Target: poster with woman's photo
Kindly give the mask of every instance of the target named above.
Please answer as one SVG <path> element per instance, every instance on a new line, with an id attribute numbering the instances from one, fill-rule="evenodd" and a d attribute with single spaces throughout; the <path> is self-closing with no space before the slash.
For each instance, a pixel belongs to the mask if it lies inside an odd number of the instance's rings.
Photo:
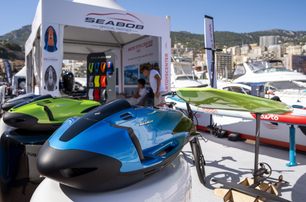
<path id="1" fill-rule="evenodd" d="M 50 65 L 46 70 L 44 77 L 44 85 L 45 83 L 44 89 L 48 91 L 53 91 L 57 90 L 58 86 L 57 88 L 57 82 L 58 80 L 56 71 L 52 65 Z"/>
<path id="2" fill-rule="evenodd" d="M 138 66 L 134 65 L 130 65 L 132 66 L 126 66 L 124 69 L 124 84 L 127 85 L 137 85 L 137 81 L 139 78 L 139 70 Z"/>

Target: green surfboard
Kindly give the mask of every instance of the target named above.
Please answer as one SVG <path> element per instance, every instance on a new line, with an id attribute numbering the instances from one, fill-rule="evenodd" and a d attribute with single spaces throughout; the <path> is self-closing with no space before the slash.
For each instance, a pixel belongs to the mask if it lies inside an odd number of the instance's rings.
<path id="1" fill-rule="evenodd" d="M 271 100 L 264 98 L 257 97 L 244 94 L 238 93 L 222 90 L 211 88 L 183 88 L 177 90 L 177 95 L 186 101 L 193 105 L 204 108 L 215 109 L 231 110 L 240 111 L 245 111 L 253 113 L 266 114 L 281 114 L 292 111 L 290 107 L 283 103 Z"/>

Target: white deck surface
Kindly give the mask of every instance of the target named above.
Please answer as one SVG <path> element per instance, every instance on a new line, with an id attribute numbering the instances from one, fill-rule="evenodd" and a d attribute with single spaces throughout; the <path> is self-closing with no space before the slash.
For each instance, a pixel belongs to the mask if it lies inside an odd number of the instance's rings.
<path id="1" fill-rule="evenodd" d="M 215 177 L 221 179 L 237 182 L 246 177 L 251 177 L 251 170 L 254 166 L 254 155 L 253 153 L 255 144 L 243 142 L 231 142 L 226 139 L 220 139 L 209 134 L 203 133 L 203 136 L 208 139 L 208 142 L 201 141 L 202 149 L 207 163 L 206 170 L 207 181 L 208 188 L 201 185 L 198 179 L 195 167 L 191 165 L 192 181 L 192 199 L 193 202 L 201 202 L 206 201 L 208 202 L 223 201 L 222 199 L 214 195 L 213 187 L 220 187 L 220 185 L 214 184 L 209 180 Z M 273 170 L 272 177 L 278 178 L 280 174 L 284 176 L 284 180 L 289 181 L 290 185 L 282 188 L 282 197 L 295 202 L 306 202 L 306 153 L 297 153 L 297 161 L 299 165 L 295 167 L 287 167 L 286 164 L 288 161 L 288 151 L 283 149 L 273 147 L 265 145 L 260 145 L 260 153 L 259 162 L 266 162 L 270 164 Z M 188 156 L 190 153 L 190 146 L 187 145 L 184 150 Z"/>
<path id="2" fill-rule="evenodd" d="M 190 163 L 192 178 L 192 202 L 219 202 L 224 200 L 214 195 L 213 187 L 221 187 L 217 184 L 211 184 L 211 178 L 217 178 L 237 182 L 246 177 L 252 177 L 251 173 L 253 168 L 254 156 L 254 144 L 242 142 L 231 142 L 226 139 L 228 138 L 220 139 L 208 134 L 203 133 L 203 136 L 208 139 L 208 142 L 201 141 L 202 149 L 207 163 L 206 170 L 207 187 L 205 187 L 199 182 L 195 167 L 193 166 L 190 154 L 190 146 L 186 145 L 184 151 L 186 155 L 185 159 Z M 306 202 L 306 153 L 297 153 L 297 161 L 299 165 L 295 167 L 287 167 L 286 164 L 288 161 L 288 151 L 283 149 L 273 147 L 261 144 L 259 161 L 269 163 L 274 170 L 272 177 L 277 178 L 281 173 L 284 177 L 284 180 L 289 181 L 290 185 L 286 187 L 282 187 L 282 197 L 295 202 Z M 23 189 L 21 186 L 14 195 L 18 200 L 15 201 L 26 201 L 26 198 L 30 198 L 31 195 L 25 196 L 21 194 Z M 187 184 L 188 180 L 184 182 L 180 182 L 182 185 Z M 136 184 L 135 186 L 140 186 Z"/>

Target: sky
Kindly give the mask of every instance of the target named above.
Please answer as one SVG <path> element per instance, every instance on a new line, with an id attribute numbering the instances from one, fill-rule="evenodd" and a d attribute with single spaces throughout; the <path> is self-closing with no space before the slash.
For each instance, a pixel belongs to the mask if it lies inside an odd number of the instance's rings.
<path id="1" fill-rule="evenodd" d="M 215 29 L 219 31 L 248 32 L 275 29 L 276 28 L 297 31 L 306 30 L 306 0 L 209 0 L 121 0 L 117 0 L 118 3 L 128 10 L 144 14 L 162 16 L 168 15 L 171 16 L 171 25 L 173 31 L 186 31 L 194 33 L 203 33 L 203 21 L 204 15 L 209 15 L 214 17 L 215 21 Z M 4 34 L 18 28 L 31 23 L 34 16 L 38 0 L 0 0 L 0 35 Z"/>

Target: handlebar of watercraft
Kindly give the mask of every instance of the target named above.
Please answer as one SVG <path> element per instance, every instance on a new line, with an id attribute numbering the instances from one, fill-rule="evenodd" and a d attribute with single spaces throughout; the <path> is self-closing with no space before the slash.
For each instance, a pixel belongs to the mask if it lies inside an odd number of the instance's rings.
<path id="1" fill-rule="evenodd" d="M 33 102 L 38 101 L 44 99 L 52 98 L 53 97 L 49 94 L 45 95 L 39 96 L 27 101 L 21 103 L 14 106 L 14 108 L 17 108 Z"/>
<path id="2" fill-rule="evenodd" d="M 163 97 L 171 95 L 172 96 L 176 95 L 176 92 L 174 91 L 170 91 L 172 92 L 169 92 L 165 94 L 162 95 Z"/>

